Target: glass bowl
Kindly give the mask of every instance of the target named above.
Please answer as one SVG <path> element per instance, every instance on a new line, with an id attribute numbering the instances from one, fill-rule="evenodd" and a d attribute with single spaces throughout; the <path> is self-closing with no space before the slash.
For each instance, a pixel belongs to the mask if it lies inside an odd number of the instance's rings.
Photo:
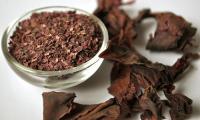
<path id="1" fill-rule="evenodd" d="M 32 10 L 28 12 L 10 24 L 5 31 L 2 38 L 2 50 L 5 57 L 7 61 L 13 70 L 21 77 L 26 81 L 32 84 L 46 88 L 59 89 L 69 88 L 70 87 L 75 86 L 85 81 L 95 73 L 102 63 L 104 59 L 100 58 L 99 59 L 99 54 L 107 48 L 108 42 L 108 33 L 106 28 L 104 24 L 98 18 L 91 14 L 83 10 L 78 9 L 64 6 L 48 6 L 50 7 L 37 8 L 39 9 Z M 99 25 L 102 32 L 103 37 L 103 41 L 101 46 L 99 50 L 95 56 L 88 61 L 76 67 L 73 67 L 65 70 L 55 71 L 48 71 L 36 70 L 25 66 L 16 61 L 16 59 L 10 55 L 9 50 L 8 51 L 10 37 L 13 33 L 18 25 L 19 22 L 30 17 L 33 13 L 43 12 L 46 11 L 50 12 L 57 11 L 76 11 L 76 13 L 83 14 L 88 16 L 92 18 Z"/>

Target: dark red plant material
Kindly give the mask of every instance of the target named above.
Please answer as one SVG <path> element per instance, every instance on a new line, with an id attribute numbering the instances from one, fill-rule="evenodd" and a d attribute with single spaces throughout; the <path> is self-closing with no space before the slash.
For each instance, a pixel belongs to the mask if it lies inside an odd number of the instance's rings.
<path id="1" fill-rule="evenodd" d="M 79 104 L 75 110 L 76 111 L 71 111 L 75 113 L 77 112 L 78 113 L 74 115 L 74 116 L 69 119 L 72 120 L 119 120 L 120 118 L 120 109 L 119 105 L 115 104 L 114 99 L 111 99 L 103 103 L 94 105 L 81 105 Z M 62 120 L 68 120 L 69 118 L 67 117 Z"/>
<path id="2" fill-rule="evenodd" d="M 123 64 L 130 64 L 142 62 L 147 61 L 147 59 L 141 55 L 135 50 L 133 46 L 133 42 L 136 38 L 137 37 L 137 33 L 136 28 L 139 23 L 150 14 L 150 10 L 148 9 L 142 10 L 139 14 L 135 19 L 131 19 L 124 10 L 120 9 L 121 1 L 122 0 L 109 0 L 111 1 L 103 0 L 98 0 L 98 7 L 94 13 L 97 17 L 98 17 L 103 21 L 107 28 L 109 33 L 110 43 L 108 49 L 107 49 L 99 56 L 102 58 L 113 61 L 117 61 Z"/>
<path id="3" fill-rule="evenodd" d="M 143 120 L 159 120 L 163 118 L 162 114 L 163 106 L 167 101 L 165 100 L 161 100 L 157 94 L 157 91 L 164 89 L 165 86 L 172 84 L 176 81 L 177 76 L 184 72 L 189 65 L 191 60 L 198 56 L 194 54 L 186 54 L 181 58 L 172 66 L 168 66 L 158 63 L 153 63 L 137 52 L 132 45 L 138 34 L 136 30 L 139 23 L 144 19 L 152 16 L 152 15 L 149 9 L 142 10 L 139 14 L 135 19 L 131 19 L 123 10 L 119 8 L 120 4 L 106 7 L 110 9 L 97 9 L 95 13 L 105 24 L 108 30 L 110 38 L 110 43 L 108 48 L 103 52 L 99 55 L 104 59 L 114 61 L 114 65 L 111 72 L 111 85 L 108 89 L 111 94 L 115 97 L 121 108 L 123 112 L 127 112 L 126 116 L 133 112 L 143 111 L 141 118 Z M 142 93 L 142 89 L 146 89 L 144 93 Z M 151 89 L 149 88 L 151 85 Z"/>
<path id="4" fill-rule="evenodd" d="M 139 103 L 143 112 L 141 115 L 141 120 L 161 120 L 163 118 L 162 114 L 163 108 L 164 103 L 160 100 L 160 98 L 157 93 L 157 91 L 152 87 L 150 87 L 145 89 L 144 93 L 139 100 Z"/>
<path id="5" fill-rule="evenodd" d="M 193 37 L 195 34 L 197 30 L 196 28 L 192 27 L 191 23 L 188 22 L 182 17 L 170 12 L 159 12 L 157 13 L 152 13 L 150 16 L 155 18 L 158 24 L 157 27 L 157 28 L 153 38 L 152 34 L 151 37 L 148 43 L 146 48 L 151 50 L 158 51 L 165 51 L 170 50 L 181 51 L 185 51 L 185 48 L 190 47 L 191 47 L 192 41 L 194 40 Z"/>
<path id="6" fill-rule="evenodd" d="M 95 10 L 94 15 L 95 15 L 101 19 L 103 21 L 107 28 L 109 33 L 110 41 L 112 41 L 112 43 L 114 43 L 118 45 L 124 44 L 130 47 L 132 47 L 132 42 L 136 39 L 137 35 L 136 27 L 138 23 L 139 23 L 143 20 L 142 19 L 146 18 L 146 15 L 149 15 L 150 10 L 145 10 L 141 11 L 138 17 L 132 20 L 124 10 L 120 9 L 120 6 L 123 5 L 122 2 L 122 0 L 98 0 L 98 8 Z M 130 4 L 134 2 L 134 0 L 130 0 L 127 4 Z"/>
<path id="7" fill-rule="evenodd" d="M 167 86 L 165 90 L 164 88 L 165 97 L 166 96 L 169 101 L 170 109 L 171 107 L 170 111 L 170 115 L 172 119 L 173 120 L 182 120 L 186 118 L 186 117 L 192 113 L 192 100 L 184 95 L 182 94 L 177 93 L 173 94 L 172 92 L 175 88 L 172 84 L 171 86 Z"/>
<path id="8" fill-rule="evenodd" d="M 109 32 L 110 40 L 118 45 L 125 44 L 129 46 L 131 46 L 133 41 L 137 36 L 137 34 L 134 28 L 133 29 L 134 22 L 125 12 L 119 9 L 116 8 L 109 12 L 107 18 L 106 17 L 107 24 L 105 25 L 109 26 L 107 28 Z"/>
<path id="9" fill-rule="evenodd" d="M 58 92 L 50 92 L 48 93 L 43 93 L 43 101 L 44 107 L 43 105 L 44 110 L 43 115 L 43 120 L 61 120 L 64 116 L 68 114 L 75 108 L 75 104 L 73 102 L 75 97 L 76 97 L 74 93 L 70 93 L 66 94 L 68 93 Z"/>
<path id="10" fill-rule="evenodd" d="M 181 75 L 187 68 L 192 60 L 196 59 L 200 56 L 199 55 L 194 53 L 187 53 L 177 60 L 174 65 L 170 66 L 167 66 L 160 63 L 150 63 L 152 62 L 144 63 L 135 63 L 131 65 L 127 65 L 116 62 L 114 64 L 111 73 L 111 85 L 108 89 L 111 94 L 116 98 L 117 102 L 121 105 L 122 109 L 122 110 L 127 111 L 127 115 L 131 111 L 143 111 L 143 115 L 142 113 L 141 118 L 143 120 L 158 120 L 163 118 L 162 113 L 163 105 L 164 105 L 166 101 L 164 100 L 160 100 L 159 96 L 157 95 L 157 91 L 165 89 L 165 87 L 170 85 L 174 83 L 179 75 Z M 145 92 L 143 93 L 143 89 L 145 89 Z"/>
<path id="11" fill-rule="evenodd" d="M 181 58 L 177 60 L 175 64 L 170 67 L 169 72 L 171 73 L 169 73 L 172 77 L 174 79 L 172 79 L 174 83 L 177 79 L 176 78 L 187 69 L 191 62 L 192 61 L 198 59 L 199 59 L 200 55 L 196 53 L 187 53 L 185 54 L 181 57 Z"/>
<path id="12" fill-rule="evenodd" d="M 150 10 L 146 9 L 140 12 L 138 17 L 134 19 L 129 18 L 127 14 L 123 11 L 118 8 L 113 8 L 113 10 L 108 13 L 107 17 L 103 19 L 103 21 L 106 25 L 110 36 L 110 42 L 109 46 L 105 51 L 100 54 L 100 57 L 106 59 L 106 60 L 117 61 L 123 64 L 130 64 L 142 62 L 147 62 L 148 60 L 137 52 L 133 46 L 133 41 L 136 39 L 137 35 L 136 28 L 138 23 L 139 24 L 150 12 Z"/>
<path id="13" fill-rule="evenodd" d="M 150 86 L 152 86 L 157 89 L 162 89 L 164 85 L 166 85 L 170 84 L 171 79 L 166 70 L 167 70 L 169 66 L 167 66 L 157 63 L 154 63 L 150 64 L 133 64 L 132 67 L 132 74 L 137 80 L 140 86 L 141 86 L 146 89 L 147 88 Z"/>
<path id="14" fill-rule="evenodd" d="M 190 62 L 200 57 L 198 56 L 200 55 L 193 53 L 189 53 L 185 54 L 175 62 L 175 64 L 171 66 L 167 66 L 160 63 L 153 63 L 135 64 L 131 65 L 132 68 L 131 75 L 135 77 L 140 85 L 141 86 L 144 88 L 149 88 L 147 87 L 152 86 L 157 89 L 163 89 L 163 87 L 167 85 L 172 84 L 177 81 L 177 77 L 181 75 L 188 67 L 190 64 Z"/>
<path id="15" fill-rule="evenodd" d="M 119 105 L 116 104 L 115 99 L 111 99 L 103 103 L 91 105 L 85 105 L 79 104 L 74 102 L 75 94 L 70 93 L 58 92 L 50 92 L 48 93 L 43 93 L 44 109 L 44 120 L 119 120 L 121 116 L 120 109 Z"/>
<path id="16" fill-rule="evenodd" d="M 111 78 L 110 76 L 111 81 L 111 85 L 119 76 L 125 76 L 123 75 L 118 75 L 121 74 L 125 74 L 125 75 L 127 74 L 123 71 L 128 71 L 130 68 L 126 65 L 121 64 L 117 62 L 114 62 L 113 65 L 111 72 L 111 76 L 110 74 Z"/>
<path id="17" fill-rule="evenodd" d="M 109 93 L 110 93 L 115 97 L 117 101 L 121 106 L 123 111 L 125 111 L 127 115 L 130 114 L 131 110 L 130 106 L 133 106 L 129 103 L 132 102 L 137 98 L 135 97 L 139 96 L 140 92 L 141 92 L 139 87 L 137 83 L 133 80 L 135 79 L 131 79 L 131 67 L 129 66 L 115 64 L 119 67 L 119 71 L 114 71 L 119 73 L 116 73 L 116 76 L 113 77 L 113 79 L 115 78 L 114 82 L 113 80 L 111 85 L 108 89 Z M 133 109 L 135 109 L 134 107 Z M 114 67 L 115 69 L 115 66 Z"/>
<path id="18" fill-rule="evenodd" d="M 94 13 L 95 14 L 101 13 L 103 11 L 104 12 L 108 12 L 113 8 L 119 7 L 119 6 L 127 4 L 132 4 L 132 3 L 136 1 L 134 0 L 130 0 L 126 2 L 123 2 L 123 0 L 97 0 L 97 6 L 98 6 Z"/>
<path id="19" fill-rule="evenodd" d="M 57 120 L 117 120 L 121 119 L 123 120 L 135 112 L 140 112 L 142 113 L 140 117 L 143 120 L 159 120 L 164 119 L 163 112 L 164 107 L 169 106 L 170 108 L 170 113 L 172 120 L 182 120 L 192 113 L 192 100 L 181 94 L 173 94 L 172 92 L 174 83 L 178 81 L 178 77 L 189 67 L 191 61 L 199 58 L 199 55 L 194 53 L 186 53 L 171 66 L 160 64 L 162 63 L 154 63 L 150 61 L 134 49 L 133 42 L 137 36 L 137 28 L 139 23 L 144 19 L 150 17 L 156 18 L 158 25 L 154 38 L 152 37 L 148 44 L 147 48 L 153 50 L 174 50 L 183 51 L 190 42 L 197 29 L 190 26 L 192 25 L 183 19 L 183 18 L 172 13 L 151 13 L 149 9 L 142 10 L 135 19 L 131 19 L 121 7 L 123 5 L 122 0 L 98 0 L 98 7 L 94 13 L 97 16 L 103 21 L 107 28 L 109 33 L 110 41 L 109 47 L 105 51 L 101 53 L 100 57 L 114 62 L 111 74 L 111 84 L 107 91 L 115 97 L 103 103 L 92 105 L 83 105 L 73 102 L 74 97 L 71 98 L 72 102 L 67 99 L 64 105 L 69 103 L 67 113 L 66 111 L 62 112 L 62 118 Z M 163 90 L 167 100 L 162 100 L 159 96 L 157 91 Z M 50 106 L 54 106 L 58 104 L 53 102 Z M 61 108 L 57 108 L 54 110 L 58 110 Z M 60 116 L 61 115 L 56 112 Z"/>
<path id="20" fill-rule="evenodd" d="M 9 51 L 14 58 L 19 62 L 24 65 L 31 68 L 39 70 L 51 71 L 56 70 L 62 70 L 77 66 L 90 60 L 98 51 L 102 43 L 102 34 L 99 25 L 92 19 L 88 16 L 82 14 L 78 14 L 75 12 L 44 12 L 40 13 L 33 13 L 31 17 L 20 22 L 16 30 L 11 37 Z"/>

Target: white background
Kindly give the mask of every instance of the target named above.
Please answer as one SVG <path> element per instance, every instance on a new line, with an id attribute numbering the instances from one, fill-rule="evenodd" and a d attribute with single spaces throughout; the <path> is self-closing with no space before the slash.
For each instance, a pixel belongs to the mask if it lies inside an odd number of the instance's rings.
<path id="1" fill-rule="evenodd" d="M 41 94 L 45 91 L 51 91 L 45 89 L 39 88 L 31 85 L 27 83 L 17 76 L 7 64 L 5 58 L 0 50 L 0 120 L 42 120 L 42 99 Z M 95 9 L 96 5 L 95 0 L 0 0 L 0 38 L 2 34 L 11 21 L 20 16 L 26 12 L 32 9 L 44 6 L 55 5 L 63 5 L 75 7 L 83 9 L 87 11 L 91 12 Z M 172 11 L 183 16 L 195 26 L 200 30 L 200 1 L 198 0 L 137 0 L 136 4 L 132 6 L 126 7 L 130 14 L 134 16 L 137 12 L 139 10 L 145 7 L 151 8 L 154 11 Z M 81 103 L 96 103 L 104 101 L 111 97 L 107 92 L 106 88 L 109 86 L 109 73 L 111 65 L 107 62 L 104 62 L 102 66 L 94 76 L 90 79 L 84 83 L 78 86 L 77 86 L 64 91 L 69 92 L 75 92 L 78 96 L 76 100 Z M 177 91 L 185 94 L 194 100 L 193 107 L 194 105 L 194 112 L 190 120 L 200 120 L 200 76 L 199 78 L 200 70 L 200 60 L 193 63 L 190 72 L 186 73 L 187 75 L 182 78 L 182 82 L 177 83 Z M 147 56 L 151 61 L 158 61 L 170 65 L 180 56 L 180 54 L 170 53 L 153 53 L 145 50 L 144 45 L 147 40 L 149 32 L 142 33 L 143 31 L 141 31 L 142 36 L 140 36 L 136 43 L 138 49 L 142 54 Z M 145 22 L 140 26 L 145 29 L 145 31 L 149 31 L 154 28 L 151 24 Z M 196 38 L 200 40 L 200 31 L 197 32 Z M 133 118 L 133 120 L 138 120 L 137 115 Z M 146 37 L 141 37 L 144 35 Z"/>

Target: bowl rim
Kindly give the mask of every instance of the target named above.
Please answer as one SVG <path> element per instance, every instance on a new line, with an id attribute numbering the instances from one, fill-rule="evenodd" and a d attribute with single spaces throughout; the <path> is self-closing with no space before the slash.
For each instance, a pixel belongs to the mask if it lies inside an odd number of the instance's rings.
<path id="1" fill-rule="evenodd" d="M 30 74 L 38 76 L 54 76 L 70 74 L 83 70 L 97 62 L 97 61 L 102 58 L 99 58 L 100 53 L 104 51 L 108 46 L 108 33 L 106 28 L 103 22 L 98 18 L 94 15 L 81 9 L 65 6 L 49 6 L 45 7 L 42 7 L 35 9 L 29 11 L 24 14 L 20 17 L 9 24 L 9 25 L 6 29 L 3 34 L 2 41 L 2 50 L 5 57 L 8 63 L 16 68 L 21 71 L 23 71 Z M 9 53 L 8 46 L 8 41 L 10 38 L 11 33 L 13 29 L 15 29 L 19 22 L 25 18 L 26 19 L 25 17 L 32 15 L 32 13 L 46 11 L 44 10 L 48 11 L 48 9 L 62 9 L 65 11 L 74 11 L 81 12 L 81 13 L 90 17 L 95 21 L 96 21 L 100 28 L 102 33 L 103 39 L 102 45 L 101 46 L 99 50 L 94 57 L 89 60 L 86 62 L 75 67 L 69 68 L 69 69 L 54 71 L 46 71 L 34 69 L 25 66 L 20 63 Z M 52 10 L 55 11 L 60 11 L 58 10 Z"/>

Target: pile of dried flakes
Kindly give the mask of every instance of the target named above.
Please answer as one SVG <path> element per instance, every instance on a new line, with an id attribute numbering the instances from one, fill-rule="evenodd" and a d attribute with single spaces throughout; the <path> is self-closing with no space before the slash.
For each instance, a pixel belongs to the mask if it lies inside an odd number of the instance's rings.
<path id="1" fill-rule="evenodd" d="M 114 64 L 111 73 L 111 85 L 108 89 L 109 93 L 115 97 L 103 103 L 91 105 L 82 105 L 74 102 L 75 94 L 59 92 L 55 92 L 43 93 L 44 107 L 44 120 L 114 120 L 125 119 L 135 112 L 141 112 L 140 116 L 142 120 L 160 120 L 165 118 L 163 115 L 163 109 L 167 107 L 171 110 L 169 112 L 172 120 L 182 120 L 192 113 L 192 100 L 184 95 L 179 93 L 172 93 L 175 88 L 173 84 L 178 81 L 177 77 L 187 69 L 191 61 L 199 58 L 199 55 L 195 53 L 186 53 L 185 48 L 192 47 L 192 38 L 196 32 L 196 28 L 191 27 L 191 24 L 181 17 L 169 12 L 152 13 L 149 9 L 143 10 L 140 12 L 137 18 L 131 19 L 124 10 L 120 9 L 120 6 L 128 3 L 124 3 L 120 0 L 98 0 L 98 7 L 94 13 L 97 16 L 104 22 L 108 30 L 110 38 L 109 47 L 99 56 L 107 60 L 113 61 Z M 136 38 L 138 34 L 136 30 L 142 20 L 151 17 L 155 18 L 158 24 L 154 37 L 151 36 L 146 48 L 150 50 L 165 51 L 170 50 L 184 52 L 185 54 L 171 66 L 164 65 L 160 63 L 153 63 L 143 56 L 138 53 L 134 48 L 133 42 Z M 163 91 L 167 99 L 163 101 L 158 95 L 157 91 Z M 131 1 L 127 4 L 130 4 L 134 1 Z"/>

